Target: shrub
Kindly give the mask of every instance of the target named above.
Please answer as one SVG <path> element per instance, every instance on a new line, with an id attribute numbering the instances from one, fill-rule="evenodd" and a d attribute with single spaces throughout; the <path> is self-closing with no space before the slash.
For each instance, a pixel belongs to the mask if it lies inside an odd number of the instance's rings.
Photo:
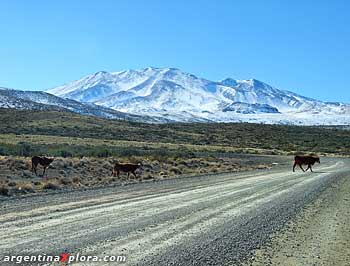
<path id="1" fill-rule="evenodd" d="M 17 184 L 16 188 L 17 190 L 25 193 L 30 192 L 34 192 L 34 189 L 31 183 L 25 183 L 23 184 Z"/>
<path id="2" fill-rule="evenodd" d="M 121 149 L 123 150 L 119 151 L 119 155 L 122 157 L 128 157 L 140 155 L 144 155 L 137 149 L 135 148 L 131 148 L 131 147 L 127 149 Z"/>
<path id="3" fill-rule="evenodd" d="M 65 185 L 69 185 L 73 183 L 71 182 L 73 182 L 71 178 L 63 178 L 61 179 L 60 180 L 61 184 Z"/>
<path id="4" fill-rule="evenodd" d="M 9 189 L 8 188 L 4 186 L 0 186 L 0 195 L 5 196 L 9 196 Z"/>
<path id="5" fill-rule="evenodd" d="M 0 155 L 2 156 L 9 155 L 8 151 L 4 146 L 0 146 Z"/>
<path id="6" fill-rule="evenodd" d="M 154 176 L 152 174 L 148 174 L 144 176 L 143 179 L 146 180 L 154 179 Z"/>
<path id="7" fill-rule="evenodd" d="M 45 183 L 42 188 L 42 189 L 47 190 L 59 190 L 60 188 L 60 186 L 58 184 L 50 182 L 47 183 Z"/>
<path id="8" fill-rule="evenodd" d="M 32 154 L 32 150 L 33 150 L 30 143 L 24 142 L 20 142 L 18 143 L 19 147 L 19 154 L 22 156 L 27 157 L 31 155 Z"/>
<path id="9" fill-rule="evenodd" d="M 73 177 L 72 181 L 74 182 L 72 183 L 79 183 L 80 182 L 80 178 L 78 177 Z"/>
<path id="10" fill-rule="evenodd" d="M 171 172 L 175 174 L 181 174 L 182 172 L 179 168 L 175 167 L 172 167 L 168 170 Z"/>
<path id="11" fill-rule="evenodd" d="M 107 149 L 100 149 L 102 150 L 98 150 L 96 153 L 96 156 L 101 158 L 102 157 L 109 157 L 113 154 Z"/>
<path id="12" fill-rule="evenodd" d="M 73 157 L 73 153 L 69 151 L 66 150 L 62 150 L 58 152 L 58 156 L 61 157 L 65 158 L 69 157 Z"/>
<path id="13" fill-rule="evenodd" d="M 18 184 L 16 182 L 12 181 L 8 183 L 8 186 L 10 187 L 14 187 Z"/>

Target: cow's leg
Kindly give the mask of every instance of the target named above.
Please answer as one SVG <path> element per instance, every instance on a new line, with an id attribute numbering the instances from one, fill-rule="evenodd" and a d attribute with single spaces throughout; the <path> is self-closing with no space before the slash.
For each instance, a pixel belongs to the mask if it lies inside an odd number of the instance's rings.
<path id="1" fill-rule="evenodd" d="M 33 162 L 32 165 L 32 172 L 34 172 L 37 177 L 37 175 L 36 166 Z"/>
<path id="2" fill-rule="evenodd" d="M 293 172 L 295 172 L 295 168 L 297 164 L 295 161 L 293 167 Z"/>
<path id="3" fill-rule="evenodd" d="M 34 163 L 34 171 L 37 176 L 37 166 L 39 165 Z"/>
<path id="4" fill-rule="evenodd" d="M 305 172 L 305 171 L 300 163 L 299 165 L 303 172 Z"/>
<path id="5" fill-rule="evenodd" d="M 136 179 L 137 177 L 135 173 L 135 171 L 132 171 L 132 175 L 133 174 Z"/>
<path id="6" fill-rule="evenodd" d="M 127 178 L 129 179 L 130 172 L 127 172 Z"/>
<path id="7" fill-rule="evenodd" d="M 117 170 L 117 175 L 118 179 L 120 176 L 120 172 L 121 171 Z"/>
<path id="8" fill-rule="evenodd" d="M 313 172 L 312 167 L 310 164 L 309 167 L 311 171 L 312 172 Z"/>
<path id="9" fill-rule="evenodd" d="M 44 165 L 43 176 L 46 180 L 48 178 L 45 178 L 45 174 L 47 166 L 45 166 Z"/>

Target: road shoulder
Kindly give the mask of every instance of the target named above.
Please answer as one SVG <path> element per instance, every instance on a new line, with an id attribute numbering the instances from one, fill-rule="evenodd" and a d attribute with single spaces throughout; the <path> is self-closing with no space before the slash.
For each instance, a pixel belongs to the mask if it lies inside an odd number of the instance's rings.
<path id="1" fill-rule="evenodd" d="M 339 179 L 335 182 L 311 204 L 307 205 L 301 213 L 287 225 L 286 229 L 274 235 L 269 243 L 256 251 L 254 257 L 249 260 L 245 265 L 255 266 L 276 265 L 292 266 L 299 265 L 322 265 L 326 266 L 330 265 L 345 266 L 350 265 L 350 175 Z"/>

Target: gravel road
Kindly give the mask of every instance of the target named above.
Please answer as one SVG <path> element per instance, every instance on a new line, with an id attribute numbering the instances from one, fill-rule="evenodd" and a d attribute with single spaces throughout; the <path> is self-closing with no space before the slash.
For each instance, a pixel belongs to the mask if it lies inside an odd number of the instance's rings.
<path id="1" fill-rule="evenodd" d="M 294 220 L 299 224 L 303 212 L 313 204 L 312 208 L 317 209 L 316 202 L 332 189 L 332 194 L 342 193 L 347 196 L 350 189 L 344 192 L 333 188 L 349 178 L 350 164 L 348 159 L 330 158 L 321 158 L 321 164 L 314 167 L 315 173 L 291 172 L 291 161 L 277 165 L 269 170 L 258 170 L 240 173 L 223 174 L 176 179 L 91 190 L 61 193 L 0 201 L 0 258 L 6 255 L 35 254 L 47 254 L 58 255 L 65 252 L 99 256 L 114 255 L 125 255 L 127 260 L 123 263 L 118 262 L 80 262 L 73 265 L 238 265 L 250 262 L 259 255 L 263 266 L 266 259 L 269 264 L 277 255 L 270 250 L 281 246 L 276 239 L 283 239 L 282 231 Z M 350 203 L 341 196 L 331 198 L 341 206 Z M 308 230 L 308 223 L 298 227 L 300 236 Z M 334 214 L 331 212 L 325 212 L 323 219 Z M 343 224 L 344 230 L 349 228 L 349 224 Z M 12 265 L 2 261 L 0 265 Z M 295 241 L 303 241 L 295 236 Z"/>

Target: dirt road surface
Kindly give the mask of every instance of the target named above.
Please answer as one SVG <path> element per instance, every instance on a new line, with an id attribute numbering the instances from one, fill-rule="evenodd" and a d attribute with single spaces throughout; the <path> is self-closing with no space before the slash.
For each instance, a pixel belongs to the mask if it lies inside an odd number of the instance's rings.
<path id="1" fill-rule="evenodd" d="M 117 187 L 71 192 L 62 192 L 54 194 L 15 199 L 9 199 L 0 202 L 0 258 L 7 255 L 45 254 L 58 255 L 63 252 L 99 256 L 126 256 L 126 262 L 79 262 L 74 265 L 265 265 L 349 265 L 349 245 L 350 163 L 349 159 L 329 158 L 321 158 L 321 164 L 314 167 L 314 172 L 291 171 L 291 162 L 280 164 L 269 170 L 258 170 L 241 173 L 224 174 L 167 180 Z M 339 262 L 345 264 L 327 264 L 341 254 Z M 1 265 L 16 265 L 13 263 L 1 262 Z M 53 263 L 48 265 L 63 265 Z"/>

